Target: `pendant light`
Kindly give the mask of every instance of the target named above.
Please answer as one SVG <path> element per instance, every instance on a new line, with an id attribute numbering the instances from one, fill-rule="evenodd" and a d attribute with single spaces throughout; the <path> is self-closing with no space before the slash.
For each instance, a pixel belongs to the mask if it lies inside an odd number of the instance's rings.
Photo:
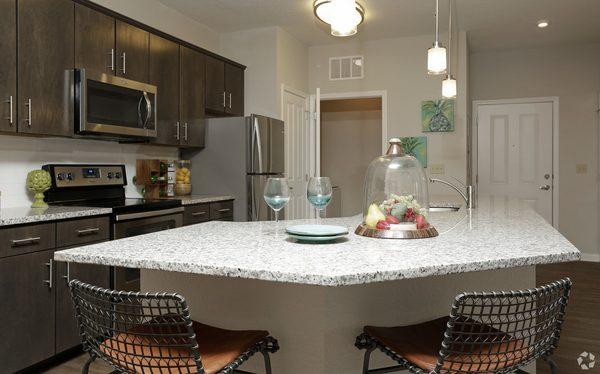
<path id="1" fill-rule="evenodd" d="M 353 35 L 357 33 L 357 26 L 361 24 L 364 20 L 364 10 L 362 6 L 354 0 L 315 0 L 313 4 L 314 15 L 320 20 L 330 25 L 332 36 L 344 37 Z"/>
<path id="2" fill-rule="evenodd" d="M 449 0 L 449 26 L 448 31 L 449 35 L 448 44 L 448 57 L 447 70 L 448 72 L 445 79 L 442 82 L 442 96 L 445 98 L 455 98 L 457 94 L 457 82 L 451 74 L 451 62 L 452 54 L 451 56 L 452 40 L 452 0 Z"/>
<path id="3" fill-rule="evenodd" d="M 435 16 L 435 41 L 432 47 L 428 49 L 427 64 L 428 74 L 433 75 L 440 75 L 446 73 L 446 49 L 439 42 L 439 0 L 435 0 L 436 1 Z"/>

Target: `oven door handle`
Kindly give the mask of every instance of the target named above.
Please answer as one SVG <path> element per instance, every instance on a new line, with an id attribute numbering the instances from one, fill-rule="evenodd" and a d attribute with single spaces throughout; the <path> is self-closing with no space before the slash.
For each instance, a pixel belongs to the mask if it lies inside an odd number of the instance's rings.
<path id="1" fill-rule="evenodd" d="M 154 217 L 184 212 L 184 207 L 178 207 L 176 208 L 166 209 L 144 212 L 132 213 L 116 215 L 115 217 L 115 221 L 119 222 L 136 219 Z"/>

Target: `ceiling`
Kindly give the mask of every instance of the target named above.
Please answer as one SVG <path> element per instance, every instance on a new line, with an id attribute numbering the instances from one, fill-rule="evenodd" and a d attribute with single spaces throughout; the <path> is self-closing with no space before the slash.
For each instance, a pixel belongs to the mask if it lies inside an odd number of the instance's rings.
<path id="1" fill-rule="evenodd" d="M 469 31 L 470 50 L 475 51 L 527 47 L 571 43 L 600 42 L 600 0 L 456 0 L 457 23 L 460 29 Z M 329 36 L 328 27 L 314 17 L 312 9 L 313 0 L 158 0 L 220 33 L 224 33 L 262 27 L 279 26 L 309 45 L 339 43 L 342 39 Z M 365 8 L 365 23 L 360 26 L 358 34 L 345 40 L 360 41 L 420 35 L 432 33 L 434 0 L 358 0 Z M 447 27 L 447 0 L 441 1 L 442 31 Z M 542 31 L 535 24 L 540 19 L 550 20 L 550 26 Z"/>

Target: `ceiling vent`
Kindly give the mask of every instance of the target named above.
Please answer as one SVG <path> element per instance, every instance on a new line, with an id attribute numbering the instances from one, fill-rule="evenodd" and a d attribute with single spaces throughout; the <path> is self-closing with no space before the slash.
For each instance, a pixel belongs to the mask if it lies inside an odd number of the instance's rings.
<path id="1" fill-rule="evenodd" d="M 364 76 L 364 60 L 363 56 L 344 56 L 342 57 L 331 57 L 329 60 L 329 76 L 330 80 L 362 79 Z"/>

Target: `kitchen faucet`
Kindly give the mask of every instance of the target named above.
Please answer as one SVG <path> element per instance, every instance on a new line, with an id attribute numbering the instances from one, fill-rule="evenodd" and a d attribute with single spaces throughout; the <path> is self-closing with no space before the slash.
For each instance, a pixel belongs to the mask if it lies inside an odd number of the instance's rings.
<path id="1" fill-rule="evenodd" d="M 452 188 L 459 193 L 462 198 L 464 199 L 467 206 L 467 209 L 471 210 L 473 207 L 473 185 L 466 185 L 456 178 L 453 177 L 457 182 L 463 186 L 464 190 L 461 189 L 455 185 L 447 181 L 441 179 L 433 178 L 429 178 L 430 183 L 441 183 L 448 186 Z"/>

